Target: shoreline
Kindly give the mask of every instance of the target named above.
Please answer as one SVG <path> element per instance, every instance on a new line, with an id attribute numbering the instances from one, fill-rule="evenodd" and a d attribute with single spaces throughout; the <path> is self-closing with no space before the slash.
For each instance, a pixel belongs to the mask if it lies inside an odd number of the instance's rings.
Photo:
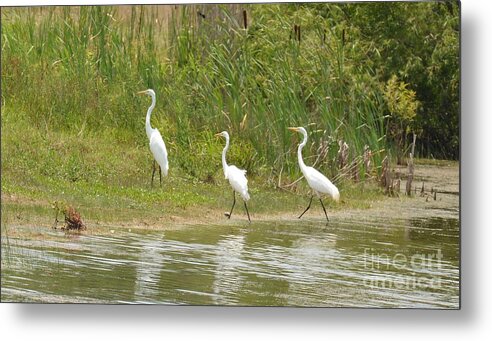
<path id="1" fill-rule="evenodd" d="M 410 219 L 428 216 L 459 219 L 459 166 L 455 163 L 450 166 L 441 165 L 417 165 L 416 172 L 418 180 L 414 183 L 418 189 L 417 194 L 409 197 L 400 192 L 399 197 L 390 197 L 383 194 L 367 199 L 363 206 L 357 200 L 357 195 L 352 193 L 352 197 L 345 200 L 342 193 L 341 203 L 333 207 L 330 201 L 326 200 L 328 215 L 331 220 L 346 220 L 369 219 L 373 217 L 389 219 Z M 135 230 L 172 230 L 202 226 L 221 225 L 245 228 L 249 226 L 245 212 L 241 212 L 242 207 L 237 206 L 231 219 L 227 219 L 224 214 L 229 205 L 222 207 L 222 201 L 217 199 L 215 207 L 208 204 L 195 204 L 185 208 L 174 209 L 171 213 L 166 208 L 158 209 L 150 206 L 148 210 L 142 209 L 130 209 L 119 207 L 99 207 L 81 206 L 80 211 L 87 229 L 79 232 L 69 231 L 73 233 L 107 235 L 120 231 Z M 1 235 L 23 238 L 27 236 L 22 231 L 27 229 L 41 237 L 51 231 L 56 231 L 52 228 L 55 215 L 47 199 L 36 199 L 14 194 L 2 193 L 2 226 Z M 265 205 L 275 193 L 280 197 L 286 193 L 271 191 L 263 201 L 250 206 L 252 224 L 258 223 L 307 221 L 325 222 L 321 207 L 317 201 L 300 221 L 296 216 L 304 209 L 308 196 L 292 194 L 292 200 L 286 201 L 286 205 L 267 210 L 255 211 L 255 205 Z M 429 193 L 431 188 L 435 188 L 445 193 L 438 193 L 436 200 Z M 423 197 L 419 192 L 423 181 L 426 189 Z M 405 166 L 395 167 L 394 171 L 404 172 Z M 105 209 L 109 219 L 103 219 Z M 58 231 L 61 231 L 62 223 L 58 222 Z M 401 187 L 405 188 L 403 182 Z"/>

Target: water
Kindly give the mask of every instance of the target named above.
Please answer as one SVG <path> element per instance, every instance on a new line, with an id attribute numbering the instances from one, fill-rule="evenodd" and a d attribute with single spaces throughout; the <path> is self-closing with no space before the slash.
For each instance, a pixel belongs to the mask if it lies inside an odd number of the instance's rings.
<path id="1" fill-rule="evenodd" d="M 118 231 L 108 236 L 97 236 L 86 233 L 79 235 L 66 235 L 60 230 L 49 232 L 52 238 L 24 240 L 2 237 L 2 256 L 1 301 L 6 302 L 15 301 L 117 303 L 144 303 L 210 305 L 350 307 L 392 307 L 459 308 L 459 226 L 457 218 L 424 217 L 392 220 L 370 217 L 351 219 L 333 219 L 327 226 L 321 219 L 287 220 L 276 222 L 254 222 L 250 225 L 240 222 L 222 226 L 190 226 L 164 231 Z"/>

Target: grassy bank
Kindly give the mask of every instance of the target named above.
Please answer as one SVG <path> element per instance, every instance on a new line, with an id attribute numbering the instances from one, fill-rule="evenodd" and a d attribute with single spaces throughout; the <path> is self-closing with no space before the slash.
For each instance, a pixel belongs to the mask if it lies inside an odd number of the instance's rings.
<path id="1" fill-rule="evenodd" d="M 93 224 L 99 222 L 105 223 L 132 222 L 142 225 L 171 222 L 175 220 L 202 221 L 223 219 L 222 213 L 229 210 L 232 202 L 232 191 L 223 176 L 220 160 L 222 141 L 213 139 L 209 148 L 214 149 L 212 176 L 204 182 L 188 174 L 180 167 L 172 164 L 169 177 L 164 179 L 162 187 L 158 186 L 159 180 L 155 178 L 154 187 L 150 186 L 152 158 L 147 146 L 116 140 L 112 134 L 87 134 L 82 137 L 76 132 L 54 131 L 32 126 L 27 120 L 17 119 L 23 115 L 5 108 L 2 117 L 2 217 L 12 224 L 20 223 L 49 225 L 53 223 L 55 214 L 51 206 L 54 201 L 62 201 L 79 209 L 84 219 Z M 259 175 L 253 175 L 248 177 L 251 196 L 250 208 L 253 218 L 280 213 L 290 212 L 294 215 L 306 206 L 308 199 L 308 188 L 304 179 L 287 189 L 279 189 L 278 185 Z M 374 184 L 363 186 L 346 181 L 338 184 L 344 196 L 339 204 L 326 200 L 327 207 L 331 210 L 368 207 L 381 196 L 380 191 Z M 242 205 L 237 205 L 236 218 L 244 218 Z M 170 154 L 171 163 L 174 155 Z M 141 138 L 145 139 L 144 131 Z"/>

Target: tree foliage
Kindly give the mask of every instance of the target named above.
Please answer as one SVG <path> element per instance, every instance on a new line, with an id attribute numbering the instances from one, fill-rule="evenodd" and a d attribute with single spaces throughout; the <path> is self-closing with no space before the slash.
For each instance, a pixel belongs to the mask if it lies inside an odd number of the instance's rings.
<path id="1" fill-rule="evenodd" d="M 363 58 L 369 59 L 380 81 L 385 83 L 395 75 L 404 82 L 415 92 L 416 99 L 420 104 L 417 111 L 412 128 L 418 133 L 420 142 L 418 150 L 421 156 L 448 158 L 457 158 L 459 154 L 459 30 L 460 26 L 459 15 L 459 3 L 455 1 L 441 1 L 439 2 L 410 2 L 351 4 L 341 5 L 348 25 L 364 47 L 361 50 L 366 52 Z"/>

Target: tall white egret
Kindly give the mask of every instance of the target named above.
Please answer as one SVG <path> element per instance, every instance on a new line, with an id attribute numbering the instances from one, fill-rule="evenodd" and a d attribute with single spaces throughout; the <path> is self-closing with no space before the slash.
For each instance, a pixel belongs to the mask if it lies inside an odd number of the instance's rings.
<path id="1" fill-rule="evenodd" d="M 235 193 L 238 192 L 241 196 L 244 202 L 244 204 L 248 217 L 249 222 L 251 222 L 249 213 L 246 202 L 250 199 L 249 192 L 248 194 L 247 180 L 245 176 L 246 170 L 240 169 L 233 165 L 229 166 L 226 161 L 226 153 L 229 147 L 229 135 L 227 131 L 222 132 L 214 135 L 217 136 L 223 136 L 226 140 L 226 144 L 223 150 L 222 155 L 222 162 L 225 179 L 228 179 L 230 184 L 233 189 L 233 204 L 231 209 L 229 213 L 226 213 L 226 216 L 230 219 L 236 200 Z"/>
<path id="2" fill-rule="evenodd" d="M 144 94 L 149 95 L 152 99 L 151 105 L 148 109 L 146 117 L 146 133 L 149 139 L 149 143 L 150 149 L 154 157 L 151 184 L 153 187 L 153 180 L 156 168 L 155 164 L 157 160 L 160 169 L 159 176 L 161 185 L 162 179 L 161 174 L 167 177 L 168 171 L 168 167 L 167 150 L 165 144 L 159 131 L 157 128 L 152 128 L 150 122 L 151 115 L 152 111 L 155 107 L 156 103 L 156 96 L 154 90 L 149 89 L 141 91 L 136 94 Z"/>
<path id="3" fill-rule="evenodd" d="M 321 198 L 321 194 L 326 194 L 330 196 L 334 201 L 339 201 L 339 192 L 336 186 L 325 176 L 317 170 L 312 167 L 306 166 L 303 160 L 302 155 L 302 148 L 306 145 L 308 137 L 307 136 L 307 131 L 302 127 L 289 127 L 288 129 L 292 131 L 302 133 L 304 137 L 302 143 L 298 147 L 298 162 L 301 170 L 309 185 L 312 189 L 314 193 L 312 195 L 308 207 L 304 211 L 298 218 L 300 219 L 304 214 L 310 208 L 314 194 L 315 193 L 318 197 L 322 206 L 327 220 L 329 220 L 326 211 L 325 207 Z"/>

